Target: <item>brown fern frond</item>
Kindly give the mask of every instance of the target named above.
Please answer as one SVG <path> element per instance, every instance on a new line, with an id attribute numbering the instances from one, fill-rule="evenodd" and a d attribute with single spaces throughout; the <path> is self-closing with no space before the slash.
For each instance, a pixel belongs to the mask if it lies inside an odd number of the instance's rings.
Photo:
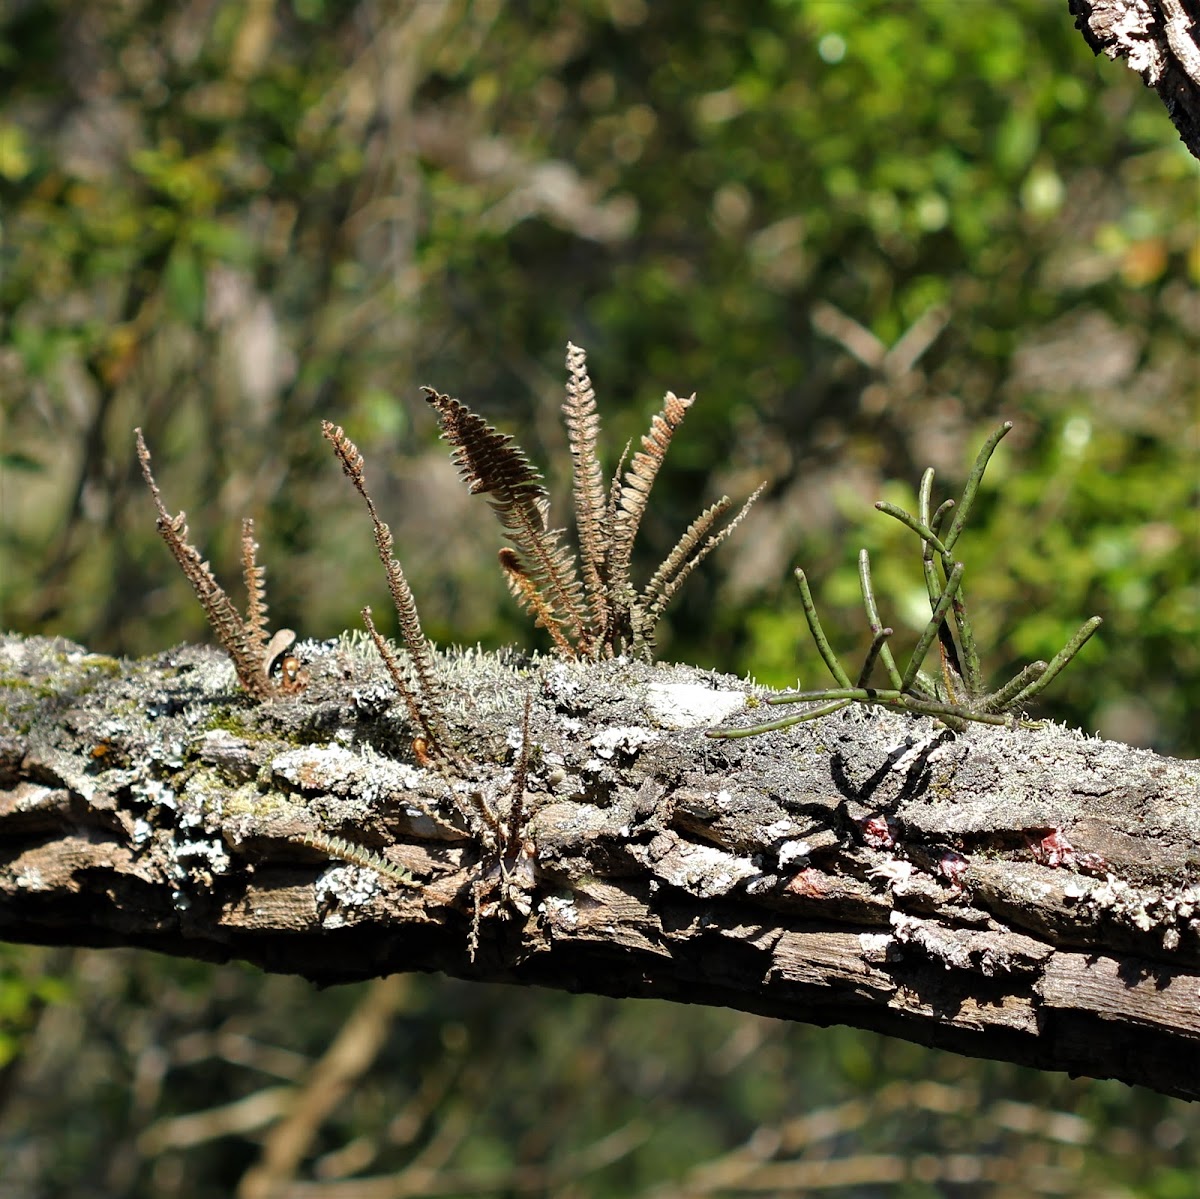
<path id="1" fill-rule="evenodd" d="M 247 593 L 247 611 L 245 621 L 247 636 L 257 651 L 260 662 L 264 659 L 269 638 L 266 616 L 268 607 L 265 592 L 265 568 L 257 564 L 256 558 L 258 546 L 254 539 L 254 526 L 252 518 L 244 518 L 242 524 L 241 546 L 244 581 Z"/>
<path id="2" fill-rule="evenodd" d="M 628 442 L 606 494 L 597 449 L 600 423 L 584 350 L 568 342 L 566 401 L 563 406 L 571 454 L 582 579 L 573 556 L 558 542 L 563 530 L 549 528 L 547 495 L 540 476 L 510 436 L 500 434 L 459 401 L 425 387 L 426 400 L 438 411 L 444 438 L 455 447 L 454 458 L 472 493 L 485 493 L 513 545 L 500 551 L 499 560 L 510 591 L 550 634 L 561 653 L 577 656 L 610 657 L 626 651 L 652 658 L 655 621 L 695 567 L 740 524 L 758 491 L 729 525 L 718 533 L 712 531 L 732 506 L 726 497 L 694 521 L 639 596 L 631 579 L 632 550 L 656 478 L 677 429 L 696 397 L 681 398 L 669 391 L 627 469 Z"/>
<path id="3" fill-rule="evenodd" d="M 632 443 L 627 441 L 620 456 L 617 466 L 610 483 L 607 507 L 607 522 L 610 533 L 610 568 L 611 566 L 611 534 L 616 525 L 622 494 L 622 480 Z"/>
<path id="4" fill-rule="evenodd" d="M 419 682 L 412 679 L 401 662 L 392 651 L 391 646 L 375 626 L 371 608 L 367 606 L 360 611 L 364 624 L 397 691 L 403 699 L 413 722 L 423 730 L 426 752 L 440 756 L 445 752 L 433 729 L 433 723 L 429 718 L 422 701 Z"/>
<path id="5" fill-rule="evenodd" d="M 688 528 L 643 590 L 640 601 L 652 626 L 672 599 L 676 595 L 692 571 L 738 527 L 763 490 L 763 485 L 756 489 L 745 502 L 736 516 L 701 544 L 701 540 L 733 504 L 727 495 L 705 510 Z"/>
<path id="6" fill-rule="evenodd" d="M 239 682 L 247 693 L 256 698 L 264 698 L 271 690 L 261 667 L 264 647 L 243 622 L 234 605 L 213 575 L 210 566 L 190 542 L 184 512 L 172 517 L 166 508 L 150 467 L 151 457 L 141 431 L 139 427 L 135 431 L 138 456 L 144 478 L 151 492 L 157 511 L 156 527 L 192 587 L 219 642 L 232 659 Z"/>
<path id="7" fill-rule="evenodd" d="M 430 388 L 423 388 L 428 402 L 438 413 L 444 439 L 456 448 L 453 458 L 472 494 L 484 494 L 521 557 L 523 569 L 541 594 L 545 606 L 557 622 L 566 626 L 576 654 L 590 654 L 595 639 L 584 613 L 579 579 L 573 555 L 559 543 L 563 530 L 548 528 L 548 497 L 540 476 L 510 435 L 501 434 L 461 402 Z"/>
<path id="8" fill-rule="evenodd" d="M 498 559 L 508 588 L 521 607 L 533 612 L 536 618 L 534 627 L 543 627 L 547 629 L 558 650 L 568 656 L 574 656 L 574 648 L 562 629 L 561 623 L 547 605 L 535 582 L 527 574 L 517 552 L 510 547 L 502 547 L 498 552 Z"/>
<path id="9" fill-rule="evenodd" d="M 313 832 L 303 834 L 295 838 L 297 842 L 334 858 L 381 873 L 407 885 L 416 885 L 416 880 L 409 872 L 389 861 L 381 855 L 364 847 L 335 836 Z"/>
<path id="10" fill-rule="evenodd" d="M 415 599 L 399 562 L 392 553 L 394 539 L 388 526 L 380 517 L 366 484 L 362 455 L 340 426 L 323 420 L 322 432 L 333 448 L 346 474 L 366 504 L 373 526 L 377 550 L 385 571 L 403 639 L 416 675 L 416 683 L 410 682 L 370 620 L 370 608 L 363 610 L 369 631 L 413 718 L 425 732 L 430 747 L 443 757 L 451 758 L 450 741 L 444 717 L 444 708 L 431 647 L 423 632 Z"/>
<path id="11" fill-rule="evenodd" d="M 605 582 L 609 612 L 607 626 L 604 632 L 604 651 L 607 657 L 613 657 L 632 637 L 629 611 L 633 593 L 626 566 L 626 581 L 619 585 L 614 576 L 613 553 L 613 533 L 619 521 L 625 469 L 632 443 L 627 440 L 610 483 L 606 509 L 606 517 L 609 540 Z"/>
<path id="12" fill-rule="evenodd" d="M 712 527 L 732 506 L 732 500 L 727 496 L 723 496 L 717 501 L 708 507 L 690 524 L 642 590 L 640 598 L 643 605 L 647 605 L 659 597 L 667 585 L 687 562 Z"/>
<path id="13" fill-rule="evenodd" d="M 610 584 L 619 592 L 628 592 L 631 587 L 632 547 L 649 501 L 649 494 L 674 434 L 695 399 L 695 394 L 684 400 L 669 391 L 665 395 L 662 411 L 653 417 L 650 430 L 642 439 L 642 449 L 635 454 L 621 486 L 618 511 L 613 525 L 609 572 Z"/>
<path id="14" fill-rule="evenodd" d="M 600 424 L 593 387 L 587 371 L 585 350 L 568 343 L 566 364 L 568 372 L 567 397 L 562 409 L 566 422 L 573 469 L 573 487 L 576 521 L 585 593 L 593 627 L 602 641 L 610 619 L 607 583 L 607 563 L 610 541 L 610 526 L 602 471 L 597 453 Z"/>

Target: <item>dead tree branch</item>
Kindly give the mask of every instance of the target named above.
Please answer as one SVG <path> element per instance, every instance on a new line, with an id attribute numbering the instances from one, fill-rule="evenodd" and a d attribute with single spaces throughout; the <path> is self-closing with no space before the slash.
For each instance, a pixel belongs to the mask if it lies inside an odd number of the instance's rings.
<path id="1" fill-rule="evenodd" d="M 1194 1099 L 1200 1090 L 1200 767 L 1063 730 L 975 727 L 955 734 L 926 719 L 860 709 L 745 742 L 710 741 L 703 729 L 732 721 L 762 693 L 750 684 L 683 666 L 526 660 L 515 655 L 443 655 L 436 659 L 462 775 L 423 759 L 408 717 L 371 649 L 353 640 L 298 647 L 312 680 L 305 693 L 257 703 L 239 693 L 230 661 L 214 649 L 185 647 L 136 663 L 100 657 L 62 640 L 0 638 L 0 937 L 43 944 L 132 945 L 218 962 L 236 958 L 326 983 L 411 971 L 727 1006 L 817 1024 L 847 1023 L 970 1054 L 1128 1081 Z M 526 693 L 532 695 L 522 844 L 482 849 L 465 831 L 462 810 L 512 811 Z M 393 876 L 331 860 L 304 840 L 316 836 L 357 843 L 397 867 Z"/>
<path id="2" fill-rule="evenodd" d="M 1190 154 L 1200 159 L 1200 9 L 1194 0 L 1069 0 L 1070 11 L 1093 52 L 1114 60 L 1123 58 L 1131 69 L 1138 73 L 1146 85 L 1156 89 Z"/>

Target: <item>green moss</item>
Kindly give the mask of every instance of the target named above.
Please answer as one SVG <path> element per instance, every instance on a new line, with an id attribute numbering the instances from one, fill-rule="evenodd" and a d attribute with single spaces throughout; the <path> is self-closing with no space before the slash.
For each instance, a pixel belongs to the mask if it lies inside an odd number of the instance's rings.
<path id="1" fill-rule="evenodd" d="M 245 713 L 241 710 L 225 706 L 212 709 L 209 719 L 202 726 L 202 732 L 217 731 L 225 731 L 248 740 L 262 740 L 266 737 L 259 731 L 249 727 L 245 719 Z"/>
<path id="2" fill-rule="evenodd" d="M 185 792 L 193 802 L 198 802 L 203 813 L 215 817 L 223 824 L 233 818 L 247 816 L 258 819 L 285 814 L 298 806 L 274 789 L 262 789 L 262 771 L 259 778 L 232 788 L 217 770 L 201 767 L 191 773 L 184 787 Z M 269 776 L 269 769 L 265 768 L 265 773 Z"/>
<path id="3" fill-rule="evenodd" d="M 110 677 L 116 677 L 122 673 L 122 662 L 118 659 L 107 655 L 97 654 L 90 654 L 72 665 L 88 670 L 98 671 Z"/>

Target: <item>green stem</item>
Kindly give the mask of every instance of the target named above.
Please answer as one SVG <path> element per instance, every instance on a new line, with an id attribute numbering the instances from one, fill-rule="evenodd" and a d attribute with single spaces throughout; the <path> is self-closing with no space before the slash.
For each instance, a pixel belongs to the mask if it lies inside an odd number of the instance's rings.
<path id="1" fill-rule="evenodd" d="M 921 523 L 932 529 L 930 510 L 931 495 L 934 478 L 934 468 L 930 467 L 923 473 L 918 495 L 918 516 Z"/>
<path id="2" fill-rule="evenodd" d="M 973 700 L 984 692 L 979 655 L 972 625 L 968 615 L 965 594 L 960 587 L 953 600 L 952 613 L 961 655 L 956 653 L 955 658 L 961 668 L 961 676 L 965 684 L 968 696 Z"/>
<path id="3" fill-rule="evenodd" d="M 901 681 L 901 691 L 906 691 L 912 683 L 916 676 L 933 640 L 937 635 L 947 610 L 950 606 L 961 582 L 964 567 L 961 562 L 956 563 L 947 581 L 945 589 L 934 608 L 930 619 L 917 643 Z"/>
<path id="4" fill-rule="evenodd" d="M 932 520 L 927 522 L 934 533 L 941 535 L 941 530 L 946 518 L 956 505 L 954 499 L 947 499 L 940 505 L 934 513 Z"/>
<path id="5" fill-rule="evenodd" d="M 1042 674 L 1010 700 L 1010 707 L 1026 702 L 1041 692 L 1068 664 L 1101 625 L 1103 619 L 1095 615 L 1084 623 L 1066 645 L 1051 660 Z"/>
<path id="6" fill-rule="evenodd" d="M 991 695 L 984 698 L 979 706 L 981 712 L 1001 712 L 1012 706 L 1012 701 L 1031 683 L 1037 680 L 1048 668 L 1048 663 L 1043 660 L 1039 660 L 1027 665 L 1020 673 Z"/>
<path id="7" fill-rule="evenodd" d="M 937 576 L 933 555 L 933 544 L 927 540 L 923 542 L 922 559 L 922 568 L 927 590 L 931 605 L 936 605 L 942 589 Z"/>
<path id="8" fill-rule="evenodd" d="M 883 650 L 887 649 L 886 640 L 892 635 L 893 631 L 889 626 L 876 631 L 871 643 L 858 679 L 858 686 L 865 689 L 869 683 L 876 660 L 880 657 Z M 894 662 L 889 673 L 895 673 Z"/>
<path id="9" fill-rule="evenodd" d="M 918 700 L 905 696 L 901 705 L 904 710 L 945 720 L 950 719 L 1002 726 L 1011 725 L 1011 719 L 1005 715 L 980 713 L 960 706 L 935 702 Z M 1035 722 L 1022 722 L 1023 727 L 1041 727 Z"/>
<path id="10" fill-rule="evenodd" d="M 979 453 L 966 482 L 959 506 L 945 539 L 945 552 L 951 551 L 963 529 L 990 458 L 996 447 L 1013 426 L 1012 421 L 1006 421 L 991 434 Z"/>
<path id="11" fill-rule="evenodd" d="M 879 501 L 874 504 L 875 508 L 895 518 L 918 534 L 923 540 L 931 544 L 939 553 L 948 554 L 946 547 L 929 526 L 903 509 L 887 501 Z"/>
<path id="12" fill-rule="evenodd" d="M 712 738 L 733 739 L 745 738 L 780 729 L 787 728 L 799 723 L 819 718 L 831 714 L 848 706 L 851 701 L 846 698 L 820 707 L 808 712 L 747 728 L 720 728 L 707 730 L 705 735 Z"/>
<path id="13" fill-rule="evenodd" d="M 868 551 L 864 548 L 859 553 L 859 576 L 864 605 L 873 637 L 877 638 L 880 633 L 891 634 L 891 629 L 885 630 L 879 617 L 872 584 Z M 900 689 L 901 676 L 889 647 L 885 644 L 881 644 L 877 652 L 894 687 Z M 868 680 L 860 675 L 860 682 L 864 684 Z M 868 661 L 874 664 L 869 652 Z"/>
<path id="14" fill-rule="evenodd" d="M 801 569 L 796 569 L 794 573 L 800 589 L 803 610 L 812 636 L 825 663 L 841 687 L 850 689 L 851 685 L 849 678 L 832 649 L 823 631 L 805 574 Z"/>
<path id="15" fill-rule="evenodd" d="M 765 701 L 770 705 L 783 705 L 800 702 L 823 702 L 837 700 L 865 702 L 898 702 L 905 697 L 898 691 L 859 687 L 842 688 L 799 692 L 786 692 L 771 696 Z"/>

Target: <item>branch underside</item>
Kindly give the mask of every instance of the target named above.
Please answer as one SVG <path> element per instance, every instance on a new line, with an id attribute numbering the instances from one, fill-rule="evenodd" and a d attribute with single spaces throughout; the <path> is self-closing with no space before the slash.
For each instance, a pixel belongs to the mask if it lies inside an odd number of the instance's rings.
<path id="1" fill-rule="evenodd" d="M 414 759 L 408 718 L 391 693 L 373 651 L 353 642 L 299 648 L 312 681 L 303 695 L 255 705 L 238 692 L 227 660 L 215 651 L 187 647 L 134 664 L 95 656 L 63 641 L 0 639 L 0 937 L 39 943 L 137 946 L 209 960 L 240 959 L 328 983 L 412 970 L 573 990 L 721 1005 L 819 1024 L 846 1023 L 961 1052 L 1142 1084 L 1177 1096 L 1200 1098 L 1200 768 L 1051 727 L 1036 731 L 974 727 L 956 735 L 926 719 L 851 709 L 787 732 L 722 744 L 703 738 L 705 727 L 754 719 L 739 710 L 765 693 L 740 681 L 684 667 L 443 655 L 436 660 L 465 777 L 447 777 Z M 528 772 L 522 791 L 531 864 L 521 876 L 469 838 L 458 815 L 464 794 L 507 812 L 518 760 L 522 703 L 532 691 Z M 393 875 L 325 856 L 347 841 L 396 867 Z"/>

